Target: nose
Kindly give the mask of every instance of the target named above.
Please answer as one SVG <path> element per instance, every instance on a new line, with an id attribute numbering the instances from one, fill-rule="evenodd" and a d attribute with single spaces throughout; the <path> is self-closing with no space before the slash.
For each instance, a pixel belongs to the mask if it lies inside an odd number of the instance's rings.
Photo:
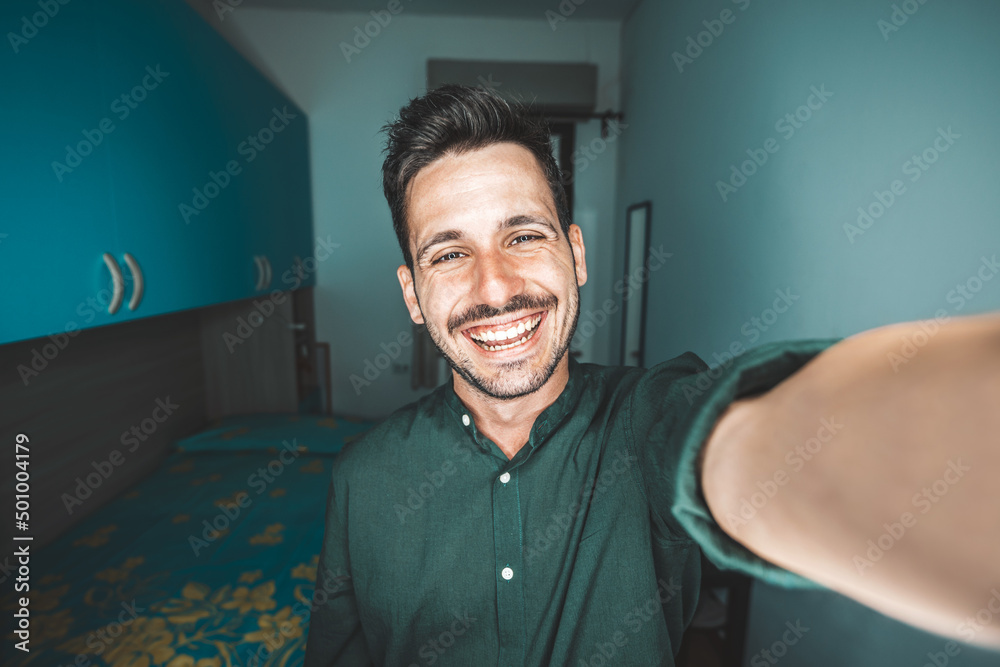
<path id="1" fill-rule="evenodd" d="M 481 254 L 477 259 L 475 274 L 475 290 L 480 302 L 499 309 L 509 303 L 513 296 L 523 293 L 525 281 L 512 260 L 504 256 L 502 252 L 490 252 Z"/>

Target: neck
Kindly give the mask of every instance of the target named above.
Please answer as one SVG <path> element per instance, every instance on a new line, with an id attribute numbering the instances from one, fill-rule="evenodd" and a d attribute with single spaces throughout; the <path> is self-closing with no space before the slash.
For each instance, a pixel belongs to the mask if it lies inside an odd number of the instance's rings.
<path id="1" fill-rule="evenodd" d="M 479 431 L 495 442 L 510 460 L 527 442 L 536 417 L 554 402 L 566 387 L 569 377 L 569 357 L 567 353 L 560 361 L 554 373 L 542 387 L 532 393 L 512 399 L 498 399 L 487 395 L 475 388 L 453 370 L 453 384 L 456 394 L 469 411 Z"/>

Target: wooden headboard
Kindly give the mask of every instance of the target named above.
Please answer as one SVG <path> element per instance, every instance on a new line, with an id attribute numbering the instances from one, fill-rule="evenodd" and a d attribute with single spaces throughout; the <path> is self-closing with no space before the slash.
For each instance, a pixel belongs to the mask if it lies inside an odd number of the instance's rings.
<path id="1" fill-rule="evenodd" d="M 30 530 L 36 546 L 46 543 L 156 468 L 168 454 L 172 443 L 204 428 L 211 421 L 228 415 L 258 412 L 293 412 L 316 388 L 314 319 L 311 287 L 288 293 L 280 305 L 263 297 L 85 330 L 63 341 L 47 337 L 0 345 L 0 429 L 9 457 L 2 470 L 4 507 L 14 508 L 14 442 L 18 433 L 30 437 Z M 5 576 L 4 558 L 13 552 L 10 546 L 0 549 L 0 581 Z M 12 544 L 13 521 L 4 523 L 5 545 Z M 276 306 L 266 317 L 262 313 L 263 300 Z M 251 329 L 240 328 L 241 318 Z"/>

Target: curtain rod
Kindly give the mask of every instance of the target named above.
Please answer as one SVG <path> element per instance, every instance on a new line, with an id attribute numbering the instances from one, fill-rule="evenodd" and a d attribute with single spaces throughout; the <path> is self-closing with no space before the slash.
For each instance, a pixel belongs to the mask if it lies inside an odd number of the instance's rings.
<path id="1" fill-rule="evenodd" d="M 611 120 L 618 122 L 624 122 L 624 114 L 621 112 L 614 112 L 609 110 L 602 113 L 590 112 L 558 112 L 550 114 L 543 113 L 539 115 L 550 121 L 567 121 L 574 122 L 587 121 L 597 119 L 601 119 L 601 135 L 605 140 L 608 136 L 608 126 Z"/>

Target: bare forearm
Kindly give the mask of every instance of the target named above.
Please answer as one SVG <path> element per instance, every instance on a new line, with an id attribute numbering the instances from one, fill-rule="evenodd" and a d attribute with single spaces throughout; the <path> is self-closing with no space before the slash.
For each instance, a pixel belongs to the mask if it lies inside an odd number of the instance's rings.
<path id="1" fill-rule="evenodd" d="M 759 555 L 906 622 L 966 641 L 1000 647 L 1000 315 L 951 320 L 930 336 L 920 324 L 907 323 L 865 332 L 832 347 L 767 394 L 735 404 L 722 418 L 706 446 L 702 482 L 710 510 L 726 531 Z"/>

